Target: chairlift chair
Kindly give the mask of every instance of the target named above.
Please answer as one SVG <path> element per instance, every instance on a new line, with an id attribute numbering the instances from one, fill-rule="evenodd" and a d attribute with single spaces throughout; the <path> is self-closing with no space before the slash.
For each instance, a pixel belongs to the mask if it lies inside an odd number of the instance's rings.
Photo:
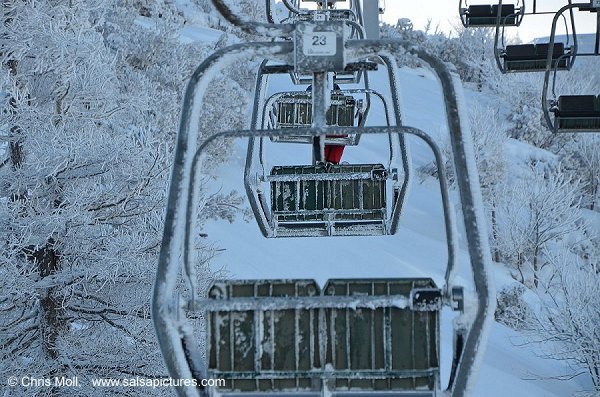
<path id="1" fill-rule="evenodd" d="M 270 129 L 285 128 L 306 128 L 312 126 L 312 104 L 311 93 L 304 91 L 276 93 L 266 101 L 263 113 L 263 126 Z M 369 89 L 333 90 L 330 101 L 330 107 L 326 115 L 326 121 L 328 126 L 352 126 L 363 127 L 368 116 L 370 108 L 371 96 L 375 94 L 384 101 L 383 96 L 374 90 Z M 337 144 L 349 146 L 356 146 L 360 139 L 360 132 L 343 136 L 326 136 L 325 144 Z M 311 144 L 313 140 L 312 136 L 291 135 L 271 137 L 272 141 L 304 143 Z M 350 93 L 366 93 L 365 100 L 353 97 Z M 384 103 L 386 110 L 388 106 Z"/>
<path id="2" fill-rule="evenodd" d="M 327 164 L 320 162 L 318 153 L 314 153 L 315 163 L 308 165 L 274 166 L 269 175 L 265 175 L 266 164 L 262 138 L 258 142 L 258 151 L 254 140 L 250 137 L 245 182 L 250 203 L 263 234 L 268 237 L 291 237 L 394 234 L 397 226 L 408 175 L 403 175 L 401 183 L 398 170 L 392 167 L 395 149 L 391 135 L 389 141 L 389 165 L 377 164 Z M 313 145 L 313 152 L 321 150 L 319 142 L 315 147 L 315 138 L 306 132 L 311 130 L 313 113 L 312 91 L 277 93 L 267 100 L 262 108 L 263 127 L 286 130 L 290 133 L 270 137 L 273 142 L 302 143 Z M 324 145 L 357 145 L 369 110 L 363 111 L 357 126 L 354 122 L 357 99 L 343 92 L 368 94 L 367 102 L 373 93 L 382 101 L 388 126 L 390 122 L 389 108 L 383 95 L 369 89 L 333 90 L 329 109 L 325 116 L 326 124 L 331 127 L 359 127 L 348 134 L 328 134 L 322 138 Z M 261 112 L 260 100 L 255 98 L 255 112 Z M 392 191 L 390 206 L 387 191 Z"/>
<path id="3" fill-rule="evenodd" d="M 289 17 L 281 22 L 293 23 L 298 22 L 334 20 L 344 20 L 353 22 L 362 25 L 361 9 L 358 0 L 349 0 L 349 5 L 346 0 L 301 0 L 301 2 L 288 0 L 282 0 L 289 12 Z M 312 3 L 317 4 L 318 9 L 308 9 L 300 7 L 300 3 Z M 337 8 L 337 3 L 342 3 L 348 6 L 343 8 Z"/>
<path id="4" fill-rule="evenodd" d="M 525 10 L 524 4 L 517 3 L 515 4 L 502 4 L 502 0 L 497 4 L 480 4 L 463 6 L 463 0 L 460 0 L 459 9 L 461 19 L 463 26 L 467 28 L 474 27 L 519 26 L 523 18 Z"/>
<path id="5" fill-rule="evenodd" d="M 502 73 L 529 72 L 536 72 L 545 71 L 548 67 L 555 71 L 559 71 L 570 70 L 575 60 L 577 49 L 577 41 L 574 34 L 574 44 L 570 46 L 566 43 L 556 43 L 553 39 L 546 43 L 526 44 L 504 45 L 504 29 L 496 28 L 494 43 L 494 53 L 497 65 Z M 573 33 L 575 30 L 573 19 L 571 17 Z M 501 41 L 502 46 L 498 46 Z"/>
<path id="6" fill-rule="evenodd" d="M 538 44 L 527 44 L 509 45 L 503 50 L 499 50 L 499 56 L 502 60 L 502 65 L 501 69 L 503 73 L 518 72 L 526 72 L 545 71 L 547 62 L 550 43 L 540 43 Z M 572 65 L 574 51 L 572 47 L 568 48 L 562 43 L 554 43 L 553 48 L 550 66 L 553 70 L 569 70 Z"/>
<path id="7" fill-rule="evenodd" d="M 227 379 L 226 385 L 206 388 L 185 384 L 175 389 L 179 395 L 185 397 L 228 394 L 237 396 L 276 395 L 352 396 L 393 395 L 432 397 L 441 395 L 439 348 L 441 307 L 446 306 L 462 312 L 465 307 L 461 287 L 455 286 L 457 235 L 452 215 L 444 163 L 439 147 L 429 135 L 415 128 L 402 126 L 391 50 L 408 47 L 432 67 L 441 80 L 464 221 L 477 302 L 474 314 L 454 323 L 455 352 L 452 361 L 449 389 L 451 397 L 463 396 L 473 385 L 473 364 L 482 358 L 482 349 L 493 312 L 493 300 L 489 299 L 488 269 L 490 262 L 480 205 L 481 198 L 473 181 L 477 180 L 470 138 L 463 134 L 457 91 L 459 86 L 442 61 L 414 48 L 411 42 L 347 41 L 344 46 L 351 61 L 378 55 L 386 62 L 390 78 L 395 126 L 364 127 L 362 132 L 395 135 L 412 134 L 424 140 L 432 149 L 438 169 L 444 216 L 448 256 L 444 287 L 440 288 L 429 278 L 360 279 L 356 280 L 334 279 L 321 286 L 312 280 L 231 280 L 214 282 L 206 298 L 198 298 L 194 265 L 194 248 L 203 154 L 209 144 L 222 137 L 249 137 L 248 159 L 255 159 L 254 140 L 262 137 L 288 134 L 292 129 L 259 129 L 258 118 L 267 82 L 257 77 L 254 107 L 250 129 L 203 134 L 196 131 L 198 110 L 202 107 L 203 91 L 214 74 L 210 70 L 220 70 L 243 57 L 252 57 L 258 53 L 271 60 L 287 63 L 302 43 L 301 39 L 293 42 L 262 42 L 237 44 L 214 53 L 196 69 L 184 96 L 180 129 L 178 133 L 162 243 L 152 303 L 152 316 L 160 345 L 170 376 L 175 379 L 204 379 L 215 377 Z M 313 127 L 297 128 L 295 132 L 320 137 L 330 133 L 350 133 L 355 127 L 326 126 L 327 72 L 315 71 L 313 78 Z M 359 192 L 377 188 L 389 175 L 388 168 L 373 164 L 355 165 L 351 176 L 342 179 Z M 227 21 L 250 30 L 253 26 L 274 33 L 303 32 L 298 26 L 259 25 L 244 21 L 220 0 L 212 0 Z M 198 343 L 184 315 L 184 309 L 204 314 L 207 321 L 207 355 L 200 352 Z M 172 302 L 177 290 L 181 257 L 190 295 L 182 304 Z M 302 165 L 299 172 L 288 167 L 272 173 L 276 183 L 296 182 L 308 166 Z M 332 169 L 315 172 L 316 162 L 308 171 L 315 185 L 331 180 Z M 287 197 L 307 205 L 310 198 L 289 187 Z M 264 212 L 255 213 L 260 225 L 264 226 Z M 335 25 L 331 25 L 337 40 L 344 40 Z M 324 60 L 308 56 L 306 64 Z M 361 201 L 360 193 L 357 199 L 353 191 L 351 202 Z M 335 70 L 338 66 L 333 59 L 328 65 Z M 248 180 L 250 167 L 246 167 L 245 184 Z M 342 201 L 347 193 L 342 185 Z M 332 187 L 323 183 L 323 191 Z"/>
<path id="8" fill-rule="evenodd" d="M 600 132 L 600 95 L 591 94 L 577 95 L 556 95 L 556 70 L 546 67 L 542 96 L 542 108 L 547 125 L 553 133 L 565 132 Z M 576 7 L 580 11 L 597 12 L 600 8 L 600 1 L 592 0 L 591 3 L 572 3 L 561 8 L 556 14 L 553 20 L 550 40 L 552 44 L 555 36 L 557 19 L 568 9 L 573 15 L 573 11 Z M 574 33 L 575 52 L 577 56 L 583 57 L 588 56 L 600 58 L 600 13 L 597 14 L 598 21 L 596 33 L 596 44 L 593 52 L 584 53 L 577 50 L 577 34 Z M 549 82 L 552 73 L 552 99 L 548 99 L 548 94 L 550 90 Z"/>
<path id="9" fill-rule="evenodd" d="M 554 115 L 554 132 L 600 132 L 600 96 L 590 95 L 563 95 L 558 97 L 558 100 L 551 102 L 550 110 Z"/>
<path id="10" fill-rule="evenodd" d="M 216 281 L 208 291 L 209 299 L 220 304 L 208 313 L 208 347 L 208 378 L 227 380 L 219 389 L 219 395 L 255 395 L 261 393 L 275 393 L 279 396 L 361 396 L 396 393 L 405 396 L 435 397 L 440 387 L 440 316 L 443 303 L 442 292 L 430 278 L 397 278 L 393 279 L 329 279 L 322 289 L 314 280 L 232 280 Z M 237 306 L 250 301 L 256 302 L 244 309 L 222 310 L 224 306 Z M 346 302 L 354 302 L 355 307 L 349 308 Z"/>

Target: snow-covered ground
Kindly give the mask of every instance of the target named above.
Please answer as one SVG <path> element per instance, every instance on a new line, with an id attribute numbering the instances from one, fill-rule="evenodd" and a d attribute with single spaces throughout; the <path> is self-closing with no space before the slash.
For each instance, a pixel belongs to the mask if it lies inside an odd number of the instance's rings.
<path id="1" fill-rule="evenodd" d="M 447 258 L 441 201 L 437 181 L 430 178 L 423 181 L 414 177 L 399 231 L 395 236 L 370 237 L 298 238 L 264 239 L 254 221 L 247 223 L 240 218 L 232 224 L 222 221 L 208 223 L 205 228 L 211 240 L 225 250 L 211 262 L 215 269 L 225 268 L 231 278 L 244 279 L 283 278 L 313 278 L 322 285 L 328 278 L 395 277 L 432 277 L 439 286 L 443 285 Z M 583 389 L 592 388 L 580 377 L 565 382 L 548 378 L 566 373 L 568 369 L 563 362 L 538 358 L 531 345 L 523 345 L 524 341 L 518 333 L 495 322 L 488 344 L 485 359 L 477 381 L 476 396 L 496 397 L 561 397 L 570 396 Z M 403 69 L 399 72 L 405 124 L 419 128 L 429 133 L 442 145 L 447 133 L 440 85 L 430 71 L 419 69 Z M 244 193 L 243 181 L 246 141 L 239 140 L 230 162 L 219 170 L 213 189 L 234 189 Z M 388 156 L 386 138 L 381 136 L 364 136 L 359 146 L 346 148 L 343 160 L 352 163 L 385 162 Z M 284 164 L 309 164 L 311 156 L 309 145 L 268 144 L 267 158 L 270 166 Z M 452 345 L 451 326 L 452 312 L 444 311 L 442 323 L 442 384 L 446 383 L 449 370 Z M 434 159 L 425 144 L 411 138 L 412 156 L 416 168 Z M 458 282 L 470 288 L 468 256 L 462 243 L 459 258 L 460 268 Z M 499 265 L 494 266 L 497 289 L 512 281 L 507 271 Z M 273 79 L 271 87 L 274 92 L 292 89 L 287 79 Z M 518 157 L 531 148 L 515 143 L 507 155 Z M 378 71 L 372 79 L 372 87 L 384 89 L 385 75 Z M 466 95 L 468 105 L 483 101 L 481 94 L 468 91 Z M 383 114 L 375 108 L 370 122 L 382 125 Z M 454 208 L 458 208 L 458 203 L 454 200 Z"/>

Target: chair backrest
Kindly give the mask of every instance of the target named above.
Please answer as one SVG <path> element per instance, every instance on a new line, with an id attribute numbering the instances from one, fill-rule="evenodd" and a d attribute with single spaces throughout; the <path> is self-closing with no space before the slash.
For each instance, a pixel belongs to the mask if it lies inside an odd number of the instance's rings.
<path id="1" fill-rule="evenodd" d="M 549 48 L 549 43 L 541 43 L 536 45 L 536 49 L 535 51 L 537 56 L 542 58 L 546 58 L 548 54 Z M 565 51 L 564 50 L 564 43 L 554 43 L 553 47 L 553 51 L 552 58 L 556 59 L 564 55 Z"/>
<path id="2" fill-rule="evenodd" d="M 506 58 L 517 60 L 526 60 L 535 58 L 535 44 L 524 44 L 522 45 L 510 45 L 506 46 Z"/>
<path id="3" fill-rule="evenodd" d="M 595 95 L 566 95 L 559 97 L 558 104 L 559 112 L 576 113 L 591 113 L 595 112 L 598 101 Z"/>
<path id="4" fill-rule="evenodd" d="M 220 310 L 217 306 L 209 312 L 207 325 L 209 377 L 226 379 L 226 383 L 218 392 L 257 393 L 262 392 L 297 393 L 327 389 L 343 395 L 344 391 L 378 393 L 402 392 L 406 395 L 431 396 L 439 387 L 439 351 L 441 292 L 430 278 L 401 278 L 397 279 L 330 279 L 321 291 L 315 280 L 272 280 L 216 281 L 209 290 L 209 298 L 233 308 L 240 304 L 251 302 L 252 308 Z M 439 304 L 419 306 L 419 291 L 435 291 Z M 371 299 L 371 303 L 359 304 L 366 299 Z"/>
<path id="5" fill-rule="evenodd" d="M 468 16 L 473 18 L 484 17 L 490 17 L 492 14 L 490 5 L 470 5 L 468 8 L 467 14 Z"/>
<path id="6" fill-rule="evenodd" d="M 503 4 L 501 8 L 501 17 L 505 17 L 516 14 L 515 13 L 515 8 L 514 4 Z M 497 16 L 498 10 L 498 5 L 496 4 L 491 6 L 491 12 L 492 16 Z"/>
<path id="7" fill-rule="evenodd" d="M 347 165 L 333 165 L 277 166 L 272 169 L 272 176 L 284 176 L 271 182 L 272 213 L 284 216 L 290 216 L 310 211 L 317 219 L 323 219 L 325 211 L 337 210 L 344 214 L 344 210 L 359 211 L 385 210 L 386 204 L 385 188 L 387 172 L 382 164 L 357 164 Z M 361 218 L 367 214 L 360 214 Z"/>
<path id="8" fill-rule="evenodd" d="M 276 128 L 294 128 L 311 126 L 312 120 L 312 101 L 310 93 L 289 93 L 291 94 L 281 96 L 277 101 L 275 105 L 277 116 L 277 124 Z M 356 101 L 353 97 L 337 93 L 331 93 L 330 106 L 326 114 L 326 119 L 327 125 L 348 126 L 353 126 Z"/>

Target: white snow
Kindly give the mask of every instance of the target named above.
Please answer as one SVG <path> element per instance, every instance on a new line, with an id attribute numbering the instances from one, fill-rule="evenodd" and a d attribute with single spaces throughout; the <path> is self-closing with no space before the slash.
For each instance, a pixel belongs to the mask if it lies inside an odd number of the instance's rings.
<path id="1" fill-rule="evenodd" d="M 201 41 L 206 44 L 213 44 L 217 42 L 221 37 L 225 33 L 222 31 L 205 27 L 197 26 L 187 26 L 180 30 L 180 41 L 183 43 L 190 43 L 192 42 Z"/>

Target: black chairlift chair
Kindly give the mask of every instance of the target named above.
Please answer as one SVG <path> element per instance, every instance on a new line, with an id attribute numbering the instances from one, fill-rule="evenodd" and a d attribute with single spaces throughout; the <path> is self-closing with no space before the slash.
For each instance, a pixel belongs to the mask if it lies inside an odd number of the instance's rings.
<path id="1" fill-rule="evenodd" d="M 556 71 L 547 67 L 546 70 L 542 95 L 542 107 L 546 121 L 551 131 L 556 133 L 563 132 L 600 132 L 600 95 L 596 96 L 595 93 L 590 95 L 561 95 L 557 97 L 555 90 L 556 86 Z M 568 10 L 572 13 L 574 8 L 578 8 L 581 11 L 598 12 L 600 9 L 600 1 L 592 0 L 591 3 L 573 3 L 563 7 L 557 12 L 553 20 L 550 42 L 554 41 L 557 20 L 564 12 Z M 600 58 L 600 14 L 598 14 L 598 22 L 596 34 L 595 49 L 590 53 L 583 53 L 575 51 L 577 56 L 590 56 Z M 551 73 L 553 73 L 552 91 L 553 99 L 548 101 L 549 82 Z M 577 48 L 577 36 L 575 33 L 574 37 L 575 49 Z"/>
<path id="2" fill-rule="evenodd" d="M 558 101 L 553 101 L 549 110 L 554 114 L 554 132 L 600 132 L 600 95 L 563 95 L 558 97 Z"/>
<path id="3" fill-rule="evenodd" d="M 461 0 L 459 8 L 461 20 L 464 27 L 484 27 L 509 26 L 520 26 L 525 10 L 524 5 L 514 4 L 502 4 L 502 2 L 493 5 L 485 4 L 470 5 L 464 8 Z"/>
<path id="4" fill-rule="evenodd" d="M 509 45 L 503 50 L 499 50 L 499 56 L 502 60 L 502 65 L 501 70 L 506 73 L 509 72 L 525 72 L 542 71 L 546 70 L 549 48 L 550 44 L 546 43 L 532 44 Z M 553 48 L 550 67 L 557 70 L 570 70 L 573 58 L 573 48 L 565 48 L 564 43 L 554 43 Z"/>
<path id="5" fill-rule="evenodd" d="M 573 45 L 569 46 L 568 35 L 566 43 L 554 42 L 554 35 L 549 42 L 532 44 L 504 45 L 504 26 L 496 25 L 494 44 L 494 53 L 497 65 L 502 73 L 545 71 L 548 68 L 555 70 L 570 70 L 574 61 L 577 50 L 577 39 L 575 33 L 574 14 L 571 11 L 571 31 L 573 34 Z M 560 12 L 555 14 L 555 21 L 561 13 Z"/>

